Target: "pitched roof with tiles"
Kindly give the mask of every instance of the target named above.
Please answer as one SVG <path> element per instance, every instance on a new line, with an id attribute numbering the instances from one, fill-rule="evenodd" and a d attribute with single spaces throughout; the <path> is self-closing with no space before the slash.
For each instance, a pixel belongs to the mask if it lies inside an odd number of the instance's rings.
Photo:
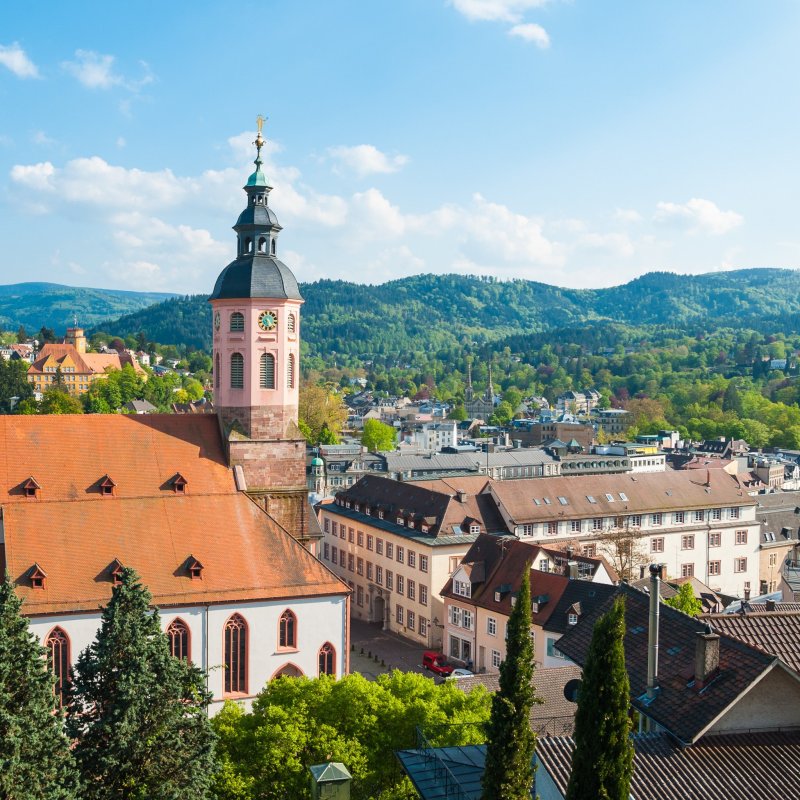
<path id="1" fill-rule="evenodd" d="M 178 417 L 170 415 L 0 416 L 0 474 L 6 566 L 30 615 L 96 610 L 111 597 L 110 565 L 116 560 L 137 570 L 159 605 L 187 605 L 346 594 L 347 587 L 243 493 L 237 492 L 230 469 L 226 464 L 216 417 Z M 43 588 L 34 588 L 25 577 L 35 562 L 47 573 Z M 190 555 L 204 566 L 201 579 L 192 579 L 186 566 Z M 31 498 L 19 488 L 31 475 L 42 488 Z M 115 482 L 113 496 L 106 496 L 97 488 L 106 474 Z M 174 478 L 178 473 L 186 480 L 185 493 L 174 491 Z"/>
<path id="2" fill-rule="evenodd" d="M 708 614 L 702 618 L 710 623 L 715 631 L 738 639 L 760 649 L 765 652 L 776 656 L 793 669 L 800 672 L 800 611 L 771 611 L 725 614 Z"/>
<path id="3" fill-rule="evenodd" d="M 647 683 L 649 595 L 623 584 L 616 590 L 625 597 L 626 632 L 624 641 L 626 665 L 630 683 L 632 705 L 682 741 L 688 743 L 695 741 L 743 694 L 769 670 L 779 664 L 779 660 L 723 633 L 720 637 L 719 674 L 699 692 L 694 687 L 694 669 L 697 634 L 705 630 L 706 622 L 688 616 L 662 603 L 660 607 L 658 693 L 649 704 L 644 697 Z M 595 621 L 612 606 L 613 597 L 583 617 L 580 623 L 567 632 L 558 642 L 558 649 L 577 664 L 584 665 L 588 651 Z"/>
<path id="4" fill-rule="evenodd" d="M 755 506 L 757 501 L 745 493 L 734 477 L 720 469 L 701 475 L 690 472 L 678 472 L 549 477 L 496 482 L 491 483 L 491 490 L 515 524 L 570 518 L 590 518 L 621 514 L 656 512 L 668 509 L 690 510 L 715 506 Z M 558 497 L 564 497 L 566 504 L 559 501 Z"/>
<path id="5" fill-rule="evenodd" d="M 60 365 L 68 358 L 75 367 L 76 373 L 92 373 L 92 369 L 79 352 L 72 344 L 67 344 L 47 343 L 41 349 L 37 355 L 36 359 L 28 370 L 29 374 L 38 374 L 44 372 L 44 368 L 48 361 L 52 359 Z"/>
<path id="6" fill-rule="evenodd" d="M 569 614 L 576 614 L 579 620 L 594 609 L 605 603 L 616 591 L 616 587 L 606 584 L 601 584 L 583 580 L 569 580 L 563 592 L 557 600 L 543 627 L 546 631 L 561 633 L 565 633 L 574 626 L 569 624 Z"/>

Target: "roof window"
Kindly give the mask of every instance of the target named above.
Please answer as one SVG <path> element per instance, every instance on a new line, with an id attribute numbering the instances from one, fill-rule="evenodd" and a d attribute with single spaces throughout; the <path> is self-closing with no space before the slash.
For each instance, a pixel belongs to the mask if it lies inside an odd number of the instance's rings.
<path id="1" fill-rule="evenodd" d="M 176 494 L 185 494 L 186 492 L 187 481 L 180 473 L 176 473 L 171 482 L 173 490 Z"/>
<path id="2" fill-rule="evenodd" d="M 545 504 L 546 505 L 550 505 L 551 503 L 550 499 L 548 497 L 544 497 L 543 500 Z"/>
<path id="3" fill-rule="evenodd" d="M 562 496 L 558 496 L 558 500 L 560 504 L 565 506 L 568 505 L 568 501 L 566 497 Z"/>
<path id="4" fill-rule="evenodd" d="M 28 575 L 32 588 L 43 589 L 45 586 L 46 574 L 38 564 L 39 563 L 34 563 L 34 564 L 29 571 Z"/>
<path id="5" fill-rule="evenodd" d="M 586 495 L 587 499 L 590 503 L 594 504 L 597 502 L 593 495 Z"/>
<path id="6" fill-rule="evenodd" d="M 619 496 L 622 501 L 624 502 L 628 502 L 628 498 L 626 494 L 623 492 L 619 492 Z"/>
<path id="7" fill-rule="evenodd" d="M 609 493 L 605 493 L 606 500 L 609 502 L 614 502 L 615 500 L 613 494 Z"/>
<path id="8" fill-rule="evenodd" d="M 533 501 L 536 506 L 540 506 L 541 505 L 541 501 L 537 498 L 533 498 Z"/>
<path id="9" fill-rule="evenodd" d="M 202 571 L 204 567 L 200 561 L 190 555 L 187 561 L 187 570 L 192 580 L 198 580 L 202 578 Z"/>
<path id="10" fill-rule="evenodd" d="M 100 491 L 103 496 L 114 496 L 115 492 L 116 484 L 108 475 L 105 475 L 103 479 L 100 481 L 99 486 Z"/>
<path id="11" fill-rule="evenodd" d="M 22 488 L 26 497 L 33 498 L 37 497 L 41 487 L 35 479 L 31 476 L 23 483 Z"/>
<path id="12" fill-rule="evenodd" d="M 120 561 L 116 557 L 109 567 L 109 572 L 113 585 L 118 586 L 122 584 L 122 575 L 124 567 Z"/>

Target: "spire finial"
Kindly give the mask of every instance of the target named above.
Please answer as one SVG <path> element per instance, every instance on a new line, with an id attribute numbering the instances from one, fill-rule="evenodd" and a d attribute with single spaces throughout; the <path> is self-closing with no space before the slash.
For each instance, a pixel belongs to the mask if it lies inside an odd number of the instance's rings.
<path id="1" fill-rule="evenodd" d="M 267 118 L 260 114 L 256 118 L 257 126 L 257 137 L 253 143 L 257 149 L 257 158 L 255 163 L 258 164 L 261 162 L 261 150 L 265 143 L 265 141 L 262 135 L 262 131 L 263 125 Z"/>

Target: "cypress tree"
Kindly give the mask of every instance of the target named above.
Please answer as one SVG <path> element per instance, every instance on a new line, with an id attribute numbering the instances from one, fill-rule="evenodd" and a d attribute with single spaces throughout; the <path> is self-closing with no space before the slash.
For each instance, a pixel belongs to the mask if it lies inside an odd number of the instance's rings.
<path id="1" fill-rule="evenodd" d="M 598 620 L 595 626 L 583 673 L 575 722 L 575 746 L 566 800 L 628 800 L 633 767 L 633 745 L 630 737 L 631 725 L 629 716 L 630 690 L 624 655 L 625 613 L 624 599 L 618 596 L 611 610 Z"/>
<path id="2" fill-rule="evenodd" d="M 525 567 L 521 588 L 508 622 L 506 649 L 506 657 L 500 667 L 499 690 L 493 697 L 489 727 L 485 769 L 482 781 L 484 800 L 529 800 L 533 774 L 532 762 L 536 740 L 530 724 L 530 714 L 533 704 L 538 702 L 532 682 L 534 669 L 531 634 L 530 564 Z"/>
<path id="3" fill-rule="evenodd" d="M 27 621 L 20 613 L 21 603 L 7 575 L 0 588 L 0 797 L 16 800 L 75 800 L 78 796 L 78 776 L 64 731 L 62 715 L 55 712 L 54 676 L 48 667 L 44 649 L 29 630 Z"/>
<path id="4" fill-rule="evenodd" d="M 77 740 L 74 753 L 83 780 L 85 800 L 168 800 L 208 798 L 214 765 L 214 737 L 206 711 L 210 700 L 202 671 L 171 655 L 167 636 L 161 632 L 158 614 L 149 608 L 151 596 L 134 571 L 126 567 L 107 607 L 103 610 L 101 626 L 94 642 L 79 657 L 74 674 L 73 697 L 67 722 L 70 734 Z"/>

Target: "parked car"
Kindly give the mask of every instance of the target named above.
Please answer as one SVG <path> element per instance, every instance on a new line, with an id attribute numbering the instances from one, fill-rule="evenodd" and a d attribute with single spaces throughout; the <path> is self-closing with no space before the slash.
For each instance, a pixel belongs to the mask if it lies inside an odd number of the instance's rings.
<path id="1" fill-rule="evenodd" d="M 449 676 L 454 671 L 454 667 L 448 663 L 444 654 L 436 651 L 424 651 L 422 661 L 422 666 L 426 669 L 440 676 Z"/>
<path id="2" fill-rule="evenodd" d="M 470 677 L 474 675 L 473 671 L 463 668 L 454 668 L 451 673 L 449 677 L 454 678 L 466 677 Z"/>

